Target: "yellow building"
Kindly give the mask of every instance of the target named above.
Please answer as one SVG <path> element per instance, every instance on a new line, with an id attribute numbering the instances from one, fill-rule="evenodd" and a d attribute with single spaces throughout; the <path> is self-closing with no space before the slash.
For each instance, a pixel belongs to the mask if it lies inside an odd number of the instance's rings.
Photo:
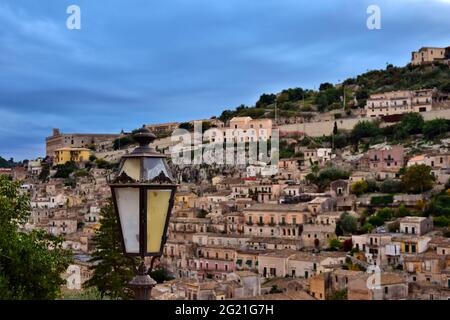
<path id="1" fill-rule="evenodd" d="M 78 162 L 88 161 L 91 153 L 91 150 L 86 148 L 61 148 L 56 150 L 55 151 L 54 163 L 57 165 L 62 164 L 64 164 L 69 161 Z"/>

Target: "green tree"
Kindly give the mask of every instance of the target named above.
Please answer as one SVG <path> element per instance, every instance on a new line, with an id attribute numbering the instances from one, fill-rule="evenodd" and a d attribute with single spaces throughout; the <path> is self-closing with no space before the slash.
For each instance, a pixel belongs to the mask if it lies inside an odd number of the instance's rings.
<path id="1" fill-rule="evenodd" d="M 323 91 L 334 88 L 333 84 L 327 82 L 325 83 L 320 84 L 319 89 L 319 91 Z"/>
<path id="2" fill-rule="evenodd" d="M 339 223 L 343 231 L 348 234 L 352 234 L 352 233 L 356 232 L 357 228 L 357 219 L 352 215 L 347 212 L 344 212 L 341 216 Z"/>
<path id="3" fill-rule="evenodd" d="M 408 210 L 404 204 L 401 204 L 397 210 L 395 214 L 396 217 L 405 217 L 410 215 L 411 213 L 409 209 Z"/>
<path id="4" fill-rule="evenodd" d="M 112 201 L 110 200 L 109 204 L 104 207 L 101 211 L 101 226 L 93 238 L 97 250 L 93 253 L 91 261 L 95 264 L 92 268 L 93 274 L 91 278 L 85 284 L 86 287 L 96 287 L 100 293 L 102 298 L 108 296 L 113 299 L 128 299 L 132 298 L 133 294 L 127 287 L 128 282 L 133 278 L 133 265 L 131 260 L 123 255 L 123 250 L 118 222 Z"/>
<path id="5" fill-rule="evenodd" d="M 373 215 L 375 216 L 371 216 L 368 220 L 368 223 L 372 226 L 381 226 L 385 223 L 384 222 L 383 218 L 377 215 Z"/>
<path id="6" fill-rule="evenodd" d="M 389 208 L 385 207 L 387 208 L 385 208 L 378 210 L 377 215 L 379 217 L 384 221 L 391 220 L 394 214 L 393 210 Z"/>
<path id="7" fill-rule="evenodd" d="M 96 159 L 95 162 L 96 166 L 101 169 L 107 169 L 111 168 L 111 164 L 107 161 L 104 159 Z"/>
<path id="8" fill-rule="evenodd" d="M 381 132 L 379 127 L 377 123 L 372 121 L 359 121 L 352 130 L 351 133 L 351 138 L 354 143 L 358 143 L 361 139 L 366 138 L 372 138 L 378 136 Z"/>
<path id="9" fill-rule="evenodd" d="M 443 193 L 436 196 L 432 199 L 427 207 L 426 212 L 428 215 L 441 216 L 446 216 L 450 218 L 450 194 Z"/>
<path id="10" fill-rule="evenodd" d="M 274 94 L 262 94 L 257 102 L 256 101 L 255 107 L 258 108 L 265 108 L 269 105 L 273 104 L 276 100 L 276 95 Z"/>
<path id="11" fill-rule="evenodd" d="M 368 233 L 372 231 L 374 227 L 370 222 L 365 222 L 361 229 L 361 231 L 364 233 Z"/>
<path id="12" fill-rule="evenodd" d="M 405 174 L 402 177 L 402 182 L 407 192 L 410 192 L 415 194 L 422 193 L 433 188 L 434 178 L 431 174 L 431 167 L 422 164 L 420 165 L 414 165 L 409 167 L 405 170 Z"/>
<path id="13" fill-rule="evenodd" d="M 404 115 L 401 121 L 396 127 L 396 133 L 398 137 L 403 138 L 407 137 L 412 134 L 418 134 L 422 132 L 422 129 L 424 125 L 424 120 L 422 116 L 418 113 L 409 113 L 405 115 Z"/>
<path id="14" fill-rule="evenodd" d="M 333 251 L 337 251 L 341 249 L 342 247 L 342 243 L 337 239 L 331 239 L 329 242 L 329 250 Z"/>
<path id="15" fill-rule="evenodd" d="M 380 186 L 380 191 L 384 193 L 397 193 L 402 191 L 402 186 L 401 182 L 396 180 L 391 179 L 387 179 L 383 181 Z"/>
<path id="16" fill-rule="evenodd" d="M 76 163 L 72 161 L 69 161 L 64 164 L 61 164 L 54 166 L 54 170 L 55 168 L 57 170 L 54 176 L 56 178 L 62 178 L 67 179 L 77 168 Z"/>
<path id="17" fill-rule="evenodd" d="M 351 187 L 351 192 L 356 195 L 359 196 L 363 194 L 367 191 L 368 187 L 368 185 L 366 181 L 356 181 Z"/>
<path id="18" fill-rule="evenodd" d="M 71 260 L 71 252 L 62 249 L 62 238 L 49 235 L 44 231 L 21 232 L 19 228 L 29 219 L 30 213 L 29 199 L 27 195 L 21 194 L 19 190 L 19 184 L 4 177 L 0 176 L 0 299 L 29 300 L 49 300 L 58 298 L 60 294 L 60 287 L 64 282 L 60 275 L 66 270 Z"/>
<path id="19" fill-rule="evenodd" d="M 429 121 L 425 122 L 425 123 L 423 127 L 423 132 L 426 138 L 430 139 L 434 139 L 435 137 L 440 136 L 444 134 L 449 131 L 450 127 L 448 121 L 444 119 L 436 119 Z"/>

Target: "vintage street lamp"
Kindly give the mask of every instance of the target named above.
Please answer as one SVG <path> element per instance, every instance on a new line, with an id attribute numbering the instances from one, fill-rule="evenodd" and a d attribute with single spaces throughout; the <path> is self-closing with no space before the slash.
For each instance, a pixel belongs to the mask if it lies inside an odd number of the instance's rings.
<path id="1" fill-rule="evenodd" d="M 137 269 L 135 278 L 129 284 L 135 292 L 136 300 L 149 300 L 151 290 L 156 283 L 148 274 L 144 261 L 145 256 L 153 256 L 149 272 L 152 270 L 154 258 L 161 256 L 166 239 L 167 228 L 173 205 L 175 192 L 177 187 L 166 161 L 166 156 L 158 152 L 148 145 L 155 140 L 155 135 L 147 128 L 143 127 L 133 134 L 133 138 L 140 145 L 134 151 L 122 157 L 118 175 L 109 183 L 119 222 L 122 241 L 125 255 L 131 257 L 141 257 L 141 263 Z"/>

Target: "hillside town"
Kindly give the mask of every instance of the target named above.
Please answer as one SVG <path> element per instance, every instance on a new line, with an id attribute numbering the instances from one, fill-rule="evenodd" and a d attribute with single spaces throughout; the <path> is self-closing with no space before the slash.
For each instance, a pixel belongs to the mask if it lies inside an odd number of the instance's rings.
<path id="1" fill-rule="evenodd" d="M 333 89 L 343 93 L 324 110 L 307 95 L 291 102 L 286 92 L 275 95 L 274 100 L 265 102 L 258 115 L 249 107 L 230 115 L 181 123 L 145 124 L 158 137 L 154 144 L 159 151 L 171 157 L 174 130 L 181 129 L 191 132 L 198 122 L 205 130 L 213 128 L 218 135 L 208 141 L 219 143 L 229 139 L 227 131 L 239 130 L 245 137 L 244 143 L 256 140 L 269 140 L 279 131 L 279 158 L 276 169 L 263 162 L 242 166 L 194 165 L 184 167 L 172 164 L 178 184 L 164 252 L 157 265 L 169 275 L 165 281 L 157 284 L 151 293 L 154 299 L 169 300 L 450 300 L 450 92 L 437 87 L 370 92 L 362 96 L 359 84 L 350 82 L 322 88 L 318 95 Z M 39 229 L 64 238 L 63 247 L 74 252 L 74 260 L 62 277 L 66 280 L 65 291 L 83 291 L 83 285 L 92 275 L 91 254 L 97 249 L 93 238 L 102 223 L 101 209 L 106 206 L 111 195 L 107 177 L 116 173 L 120 158 L 133 150 L 136 145 L 127 131 L 114 134 L 67 133 L 55 128 L 46 139 L 46 154 L 18 165 L 0 169 L 0 173 L 20 182 L 20 191 L 30 196 L 31 216 L 23 230 Z M 411 68 L 448 68 L 449 48 L 424 48 L 412 53 Z"/>

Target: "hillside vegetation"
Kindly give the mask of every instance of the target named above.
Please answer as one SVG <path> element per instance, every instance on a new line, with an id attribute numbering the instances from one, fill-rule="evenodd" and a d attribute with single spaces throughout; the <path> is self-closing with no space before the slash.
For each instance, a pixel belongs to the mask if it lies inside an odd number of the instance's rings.
<path id="1" fill-rule="evenodd" d="M 276 105 L 279 117 L 301 117 L 305 118 L 312 117 L 311 112 L 325 112 L 344 107 L 344 91 L 345 97 L 347 114 L 351 114 L 351 109 L 363 108 L 370 94 L 388 91 L 401 90 L 411 90 L 429 88 L 436 88 L 445 93 L 450 93 L 450 68 L 446 65 L 437 63 L 432 65 L 422 66 L 416 66 L 408 65 L 404 67 L 395 67 L 389 64 L 386 69 L 369 71 L 354 78 L 348 78 L 341 84 L 322 83 L 317 91 L 298 87 L 286 89 L 277 94 L 269 93 L 263 93 L 253 106 L 241 105 L 233 110 L 224 110 L 219 118 L 223 121 L 227 121 L 233 117 L 240 116 L 249 116 L 253 118 L 274 118 Z"/>

